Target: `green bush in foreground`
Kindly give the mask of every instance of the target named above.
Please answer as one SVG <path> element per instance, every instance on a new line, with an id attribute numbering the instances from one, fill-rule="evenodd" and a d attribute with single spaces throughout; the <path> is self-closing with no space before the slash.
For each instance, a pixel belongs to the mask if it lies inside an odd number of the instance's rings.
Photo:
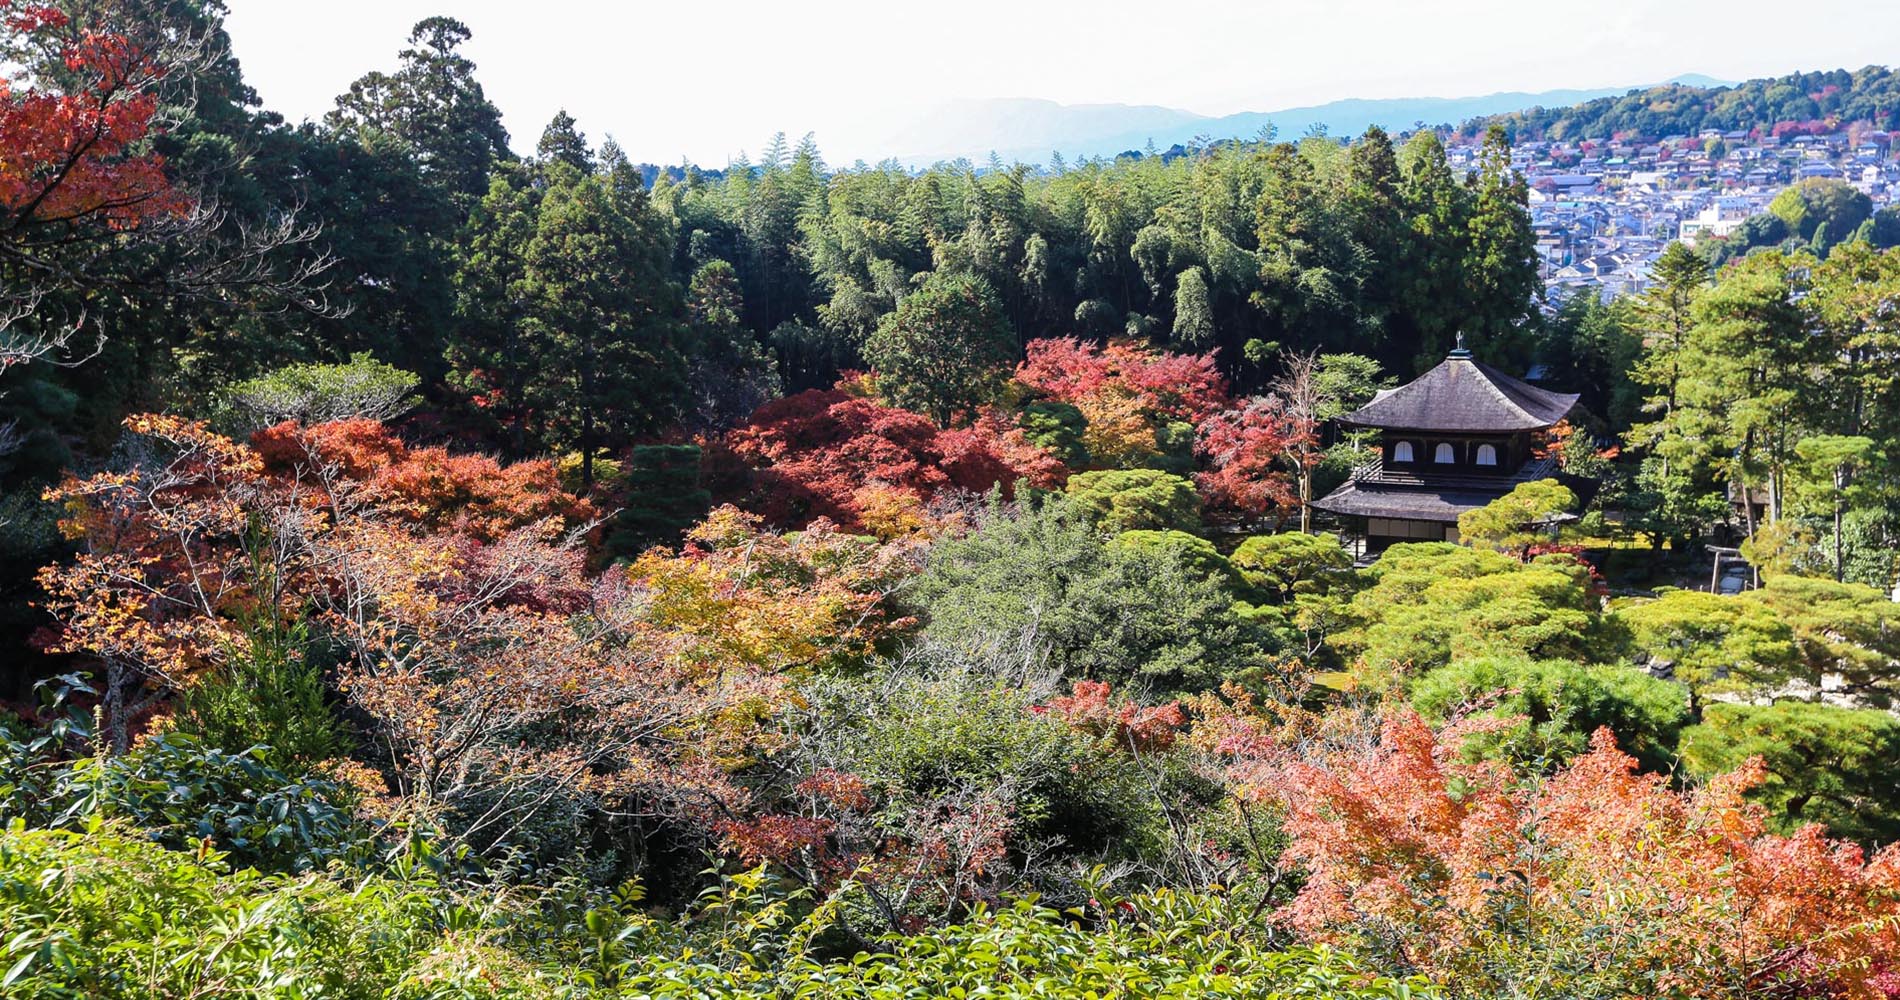
<path id="1" fill-rule="evenodd" d="M 446 907 L 420 885 L 376 877 L 346 884 L 324 876 L 293 878 L 243 871 L 224 874 L 214 854 L 201 863 L 195 854 L 173 851 L 96 824 L 90 832 L 27 830 L 17 823 L 0 837 L 0 995 L 13 1000 L 165 1000 L 210 997 L 408 1000 L 553 995 L 517 958 L 487 944 L 473 921 Z"/>
<path id="2" fill-rule="evenodd" d="M 66 758 L 61 749 L 71 740 L 92 741 L 81 714 L 73 713 L 38 731 L 0 719 L 0 824 L 18 821 L 40 827 L 77 828 L 108 819 L 126 820 L 155 842 L 178 849 L 216 851 L 234 866 L 290 871 L 321 870 L 333 862 L 360 861 L 372 852 L 371 831 L 350 813 L 350 793 L 339 783 L 314 774 L 292 776 L 266 762 L 275 754 L 262 745 L 231 753 L 183 733 L 162 733 L 150 737 L 126 755 Z"/>
<path id="3" fill-rule="evenodd" d="M 1159 892 L 1063 914 L 1025 901 L 976 913 L 961 925 L 866 943 L 836 924 L 834 908 L 783 892 L 762 870 L 729 876 L 687 916 L 674 921 L 642 913 L 637 892 L 622 893 L 621 904 L 596 908 L 484 900 L 479 908 L 457 904 L 428 878 L 283 876 L 225 872 L 215 855 L 203 861 L 96 825 L 87 832 L 28 830 L 16 823 L 0 839 L 0 996 L 30 1000 L 215 997 L 458 1000 L 479 998 L 604 997 L 746 1000 L 750 998 L 1113 997 L 1140 1000 L 1197 997 L 1332 1000 L 1402 1000 L 1435 995 L 1423 982 L 1370 976 L 1340 953 L 1319 949 L 1272 950 L 1251 937 L 1260 924 L 1219 898 Z"/>
<path id="4" fill-rule="evenodd" d="M 1260 1000 L 1403 1000 L 1437 995 L 1420 979 L 1397 980 L 1369 975 L 1340 953 L 1322 948 L 1268 949 L 1250 935 L 1263 926 L 1244 908 L 1223 899 L 1164 891 L 1094 902 L 1089 911 L 1056 911 L 1027 900 L 976 912 L 959 925 L 878 940 L 879 952 L 860 950 L 848 961 L 826 960 L 814 944 L 838 934 L 829 904 L 803 916 L 761 870 L 733 876 L 684 922 L 685 935 L 659 942 L 657 921 L 639 917 L 624 925 L 598 912 L 590 915 L 590 930 L 623 942 L 646 942 L 639 954 L 585 976 L 615 985 L 623 997 L 726 999 L 813 997 L 859 1000 L 936 997 L 1035 998 L 1124 998 L 1128 1000 L 1203 997 L 1256 998 Z"/>

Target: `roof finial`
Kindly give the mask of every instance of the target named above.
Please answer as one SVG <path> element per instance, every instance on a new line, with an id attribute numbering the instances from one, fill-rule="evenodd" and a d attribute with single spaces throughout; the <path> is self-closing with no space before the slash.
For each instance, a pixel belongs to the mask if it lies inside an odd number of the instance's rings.
<path id="1" fill-rule="evenodd" d="M 1471 352 L 1467 349 L 1465 335 L 1463 331 L 1459 331 L 1456 336 L 1455 348 L 1450 352 L 1449 357 L 1454 358 L 1471 358 Z"/>

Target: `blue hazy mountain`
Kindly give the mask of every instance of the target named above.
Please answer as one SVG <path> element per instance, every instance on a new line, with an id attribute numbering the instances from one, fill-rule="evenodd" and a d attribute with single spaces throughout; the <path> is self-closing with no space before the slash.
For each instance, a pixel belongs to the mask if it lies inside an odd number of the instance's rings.
<path id="1" fill-rule="evenodd" d="M 879 142 L 910 164 L 967 158 L 981 163 L 994 151 L 1006 162 L 1043 163 L 1057 150 L 1066 157 L 1109 156 L 1153 144 L 1161 149 L 1205 135 L 1214 139 L 1252 138 L 1270 123 L 1282 138 L 1295 138 L 1320 124 L 1336 135 L 1355 135 L 1375 124 L 1395 132 L 1421 124 L 1436 125 L 1536 107 L 1562 107 L 1629 92 L 1634 86 L 1528 92 L 1502 92 L 1478 96 L 1347 99 L 1319 105 L 1211 116 L 1166 107 L 1117 104 L 1068 105 L 1046 100 L 1020 98 L 954 101 L 928 110 Z M 1729 82 L 1690 73 L 1665 82 L 1702 86 L 1726 86 Z"/>

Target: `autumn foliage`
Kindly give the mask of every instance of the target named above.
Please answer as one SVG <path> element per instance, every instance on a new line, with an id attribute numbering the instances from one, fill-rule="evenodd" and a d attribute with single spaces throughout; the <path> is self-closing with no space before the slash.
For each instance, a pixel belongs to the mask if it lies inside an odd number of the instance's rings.
<path id="1" fill-rule="evenodd" d="M 257 432 L 251 442 L 270 476 L 309 481 L 324 473 L 340 475 L 364 490 L 386 513 L 405 519 L 418 528 L 447 531 L 481 540 L 494 540 L 509 531 L 554 517 L 569 525 L 585 524 L 599 515 L 591 504 L 564 491 L 553 462 L 538 459 L 505 465 L 486 455 L 452 453 L 441 447 L 411 447 L 377 420 L 355 419 L 304 427 L 289 422 Z"/>
<path id="2" fill-rule="evenodd" d="M 1187 355 L 1169 353 L 1124 340 L 1098 346 L 1069 337 L 1030 341 L 1015 380 L 1054 399 L 1080 406 L 1106 396 L 1123 396 L 1134 400 L 1144 412 L 1166 419 L 1199 421 L 1226 405 L 1226 384 L 1216 369 L 1213 354 Z"/>
<path id="3" fill-rule="evenodd" d="M 1291 415 L 1275 397 L 1257 397 L 1234 409 L 1213 415 L 1199 426 L 1197 449 L 1207 467 L 1194 477 L 1205 507 L 1215 517 L 1253 519 L 1272 512 L 1291 513 L 1299 510 L 1299 500 L 1290 476 L 1300 455 L 1317 455 L 1315 428 Z"/>
<path id="4" fill-rule="evenodd" d="M 1131 700 L 1116 704 L 1111 695 L 1111 686 L 1103 681 L 1076 681 L 1073 693 L 1054 698 L 1046 705 L 1033 707 L 1035 712 L 1049 714 L 1078 730 L 1100 739 L 1119 750 L 1139 753 L 1165 751 L 1172 747 L 1188 721 L 1184 706 L 1179 701 L 1157 706 L 1144 706 Z"/>
<path id="5" fill-rule="evenodd" d="M 76 27 L 67 15 L 52 5 L 0 2 L 0 16 L 11 41 L 62 69 L 68 79 L 58 88 L 0 78 L 0 209 L 4 209 L 4 229 L 94 222 L 121 229 L 185 211 L 190 205 L 165 174 L 163 158 L 141 147 L 152 135 L 159 101 L 153 87 L 165 74 L 150 52 L 124 35 Z"/>
<path id="6" fill-rule="evenodd" d="M 789 679 L 820 664 L 841 665 L 909 624 L 884 609 L 883 599 L 905 569 L 904 555 L 818 525 L 792 538 L 765 533 L 754 516 L 718 511 L 680 555 L 653 552 L 621 571 L 590 575 L 580 534 L 592 509 L 563 491 L 545 462 L 504 466 L 486 458 L 411 447 L 369 421 L 270 428 L 248 447 L 176 417 L 137 417 L 127 422 L 148 458 L 128 469 L 70 480 L 48 494 L 66 506 L 65 530 L 83 552 L 40 574 L 57 627 L 46 648 L 96 657 L 112 668 L 108 709 L 123 741 L 129 708 L 175 693 L 242 647 L 244 630 L 261 616 L 308 623 L 341 653 L 336 684 L 374 734 L 392 798 L 378 812 L 443 831 L 477 848 L 521 837 L 531 827 L 552 843 L 590 814 L 643 818 L 709 834 L 713 819 L 743 811 L 747 793 L 731 776 L 758 753 L 763 731 Z"/>
<path id="7" fill-rule="evenodd" d="M 173 689 L 241 639 L 243 615 L 293 603 L 301 563 L 265 577 L 247 552 L 247 539 L 260 532 L 291 533 L 321 516 L 309 503 L 280 504 L 256 454 L 191 422 L 163 415 L 128 418 L 126 428 L 143 439 L 160 458 L 135 468 L 69 479 L 46 493 L 66 509 L 61 531 L 81 548 L 73 562 L 45 567 L 38 576 L 58 628 L 42 642 L 49 652 L 92 654 L 117 668 L 156 681 L 160 690 Z"/>
<path id="8" fill-rule="evenodd" d="M 1216 520 L 1251 522 L 1269 514 L 1297 512 L 1299 504 L 1293 481 L 1300 455 L 1317 456 L 1315 430 L 1310 420 L 1299 420 L 1275 397 L 1232 400 L 1211 356 L 1174 354 L 1123 340 L 1096 346 L 1071 337 L 1032 341 L 1015 375 L 1017 383 L 1038 396 L 1077 407 L 1086 421 L 1081 440 L 1092 465 L 1099 468 L 1161 466 L 1199 464 L 1194 478 L 1207 512 Z"/>
<path id="9" fill-rule="evenodd" d="M 913 569 L 908 547 L 882 545 L 843 533 L 823 519 L 792 535 L 767 533 L 760 518 L 729 506 L 717 509 L 689 533 L 686 548 L 678 554 L 655 548 L 625 567 L 626 579 L 647 596 L 646 620 L 677 635 L 680 658 L 696 668 L 714 673 L 738 666 L 774 675 L 853 665 L 915 623 L 891 612 L 887 598 Z"/>
<path id="10" fill-rule="evenodd" d="M 1496 948 L 1563 948 L 1581 952 L 1577 961 L 1648 981 L 1669 994 L 1891 997 L 1893 965 L 1881 956 L 1900 955 L 1900 847 L 1872 856 L 1811 826 L 1785 837 L 1768 834 L 1763 812 L 1742 797 L 1765 774 L 1754 764 L 1691 792 L 1678 791 L 1663 775 L 1643 774 L 1605 731 L 1595 735 L 1590 752 L 1546 780 L 1520 779 L 1499 763 L 1466 761 L 1459 750 L 1471 724 L 1436 734 L 1411 713 L 1390 714 L 1375 739 L 1248 765 L 1248 788 L 1285 807 L 1290 856 L 1307 870 L 1307 884 L 1276 917 L 1320 939 L 1357 940 L 1388 932 L 1407 960 L 1439 977 L 1477 976 L 1479 958 Z"/>
<path id="11" fill-rule="evenodd" d="M 1177 355 L 1123 341 L 1094 346 L 1072 337 L 1031 341 L 1014 377 L 1019 384 L 1049 399 L 1075 406 L 1088 422 L 1082 439 L 1095 466 L 1113 468 L 1146 464 L 1158 455 L 1157 433 L 1174 424 L 1190 427 L 1227 406 L 1226 388 L 1211 355 Z"/>
<path id="12" fill-rule="evenodd" d="M 776 524 L 795 525 L 823 517 L 849 530 L 865 529 L 867 515 L 889 512 L 895 490 L 920 506 L 951 490 L 983 492 L 1000 485 L 1006 492 L 1018 481 L 1038 486 L 1057 486 L 1066 472 L 1059 462 L 994 413 L 982 415 L 970 427 L 942 430 L 924 417 L 842 389 L 809 391 L 769 403 L 727 438 L 728 447 L 754 469 L 748 505 Z"/>

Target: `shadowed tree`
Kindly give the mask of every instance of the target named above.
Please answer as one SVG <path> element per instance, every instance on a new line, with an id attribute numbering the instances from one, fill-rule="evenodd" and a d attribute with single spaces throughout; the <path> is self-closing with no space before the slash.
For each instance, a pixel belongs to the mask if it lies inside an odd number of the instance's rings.
<path id="1" fill-rule="evenodd" d="M 967 413 L 988 400 L 1001 385 L 1015 353 L 1015 337 L 992 290 L 979 278 L 968 276 L 933 276 L 920 290 L 907 297 L 879 325 L 866 344 L 865 355 L 878 374 L 880 393 L 894 405 L 926 413 L 940 426 L 948 426 L 960 414 Z"/>

